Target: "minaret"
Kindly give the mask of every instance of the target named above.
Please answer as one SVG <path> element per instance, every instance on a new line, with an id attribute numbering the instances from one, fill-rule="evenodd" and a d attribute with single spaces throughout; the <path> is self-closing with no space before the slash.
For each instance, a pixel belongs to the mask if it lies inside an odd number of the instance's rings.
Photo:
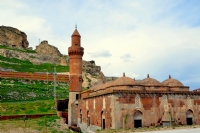
<path id="1" fill-rule="evenodd" d="M 80 96 L 80 92 L 82 91 L 82 57 L 84 53 L 84 48 L 81 47 L 81 37 L 76 27 L 74 32 L 73 33 L 71 37 L 71 47 L 68 48 L 68 53 L 70 61 L 70 72 L 69 89 L 70 89 L 69 96 L 68 114 L 68 124 L 69 126 L 73 124 L 77 124 L 77 120 L 76 116 L 73 115 L 77 112 L 74 112 L 73 109 L 72 104 L 77 100 L 78 100 Z"/>

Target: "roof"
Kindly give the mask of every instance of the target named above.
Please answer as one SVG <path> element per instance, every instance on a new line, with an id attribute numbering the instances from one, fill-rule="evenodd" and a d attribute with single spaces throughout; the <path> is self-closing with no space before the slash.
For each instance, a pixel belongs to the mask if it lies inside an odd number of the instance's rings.
<path id="1" fill-rule="evenodd" d="M 162 86 L 163 84 L 156 80 L 157 79 L 151 78 L 149 77 L 149 73 L 147 76 L 148 77 L 139 82 L 139 84 L 149 86 L 147 85 L 152 86 L 150 85 L 158 86 Z"/>
<path id="2" fill-rule="evenodd" d="M 77 29 L 75 29 L 72 35 L 73 36 L 80 36 L 80 35 Z"/>
<path id="3" fill-rule="evenodd" d="M 170 74 L 169 77 L 169 79 L 164 80 L 162 83 L 166 86 L 171 86 L 169 87 L 178 86 L 182 86 L 180 87 L 184 86 L 181 82 L 175 79 L 171 78 Z"/>
<path id="4" fill-rule="evenodd" d="M 104 88 L 106 88 L 110 87 L 114 85 L 114 80 L 107 82 L 104 84 Z"/>
<path id="5" fill-rule="evenodd" d="M 117 79 L 113 82 L 113 86 L 120 86 L 133 85 L 137 85 L 137 82 L 131 78 L 127 77 L 125 75 L 122 77 Z"/>
<path id="6" fill-rule="evenodd" d="M 98 90 L 105 89 L 110 87 L 119 86 L 133 85 L 137 85 L 137 82 L 131 78 L 125 76 L 125 75 L 124 73 L 123 77 L 118 78 L 118 79 L 107 82 L 104 84 L 95 85 L 90 88 L 90 90 Z"/>

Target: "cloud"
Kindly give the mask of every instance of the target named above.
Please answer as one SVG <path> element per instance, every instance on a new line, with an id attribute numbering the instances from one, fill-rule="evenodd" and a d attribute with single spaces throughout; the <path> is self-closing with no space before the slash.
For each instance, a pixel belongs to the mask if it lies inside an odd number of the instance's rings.
<path id="1" fill-rule="evenodd" d="M 37 0 L 33 1 L 11 0 L 6 0 L 0 4 L 0 24 L 15 27 L 23 31 L 28 35 L 28 40 L 31 47 L 38 45 L 38 40 L 47 40 L 52 45 L 56 46 L 63 54 L 67 54 L 67 50 L 71 43 L 71 35 L 74 30 L 75 23 L 78 23 L 78 30 L 81 35 L 81 44 L 85 51 L 83 58 L 85 60 L 95 60 L 96 64 L 101 66 L 103 73 L 110 76 L 115 75 L 121 76 L 125 71 L 127 76 L 134 77 L 138 79 L 144 79 L 143 75 L 150 74 L 151 77 L 161 81 L 165 80 L 170 73 L 175 78 L 181 81 L 185 84 L 194 88 L 198 88 L 200 85 L 196 82 L 199 76 L 192 76 L 195 74 L 200 75 L 199 63 L 200 58 L 199 54 L 200 48 L 200 40 L 199 36 L 200 32 L 200 10 L 198 1 L 176 1 L 172 0 L 164 1 L 156 0 L 152 1 L 140 0 L 127 0 L 126 2 L 118 0 L 110 2 L 108 1 L 86 1 L 82 2 L 68 1 L 50 2 L 46 0 L 42 1 Z"/>
<path id="2" fill-rule="evenodd" d="M 91 57 L 97 57 L 97 58 L 101 57 L 105 58 L 110 57 L 112 56 L 108 50 L 100 50 L 98 51 L 93 53 L 89 53 Z"/>
<path id="3" fill-rule="evenodd" d="M 124 62 L 133 62 L 133 57 L 134 59 L 133 55 L 132 57 L 130 53 L 127 53 L 125 54 L 121 56 L 120 55 L 120 59 Z"/>

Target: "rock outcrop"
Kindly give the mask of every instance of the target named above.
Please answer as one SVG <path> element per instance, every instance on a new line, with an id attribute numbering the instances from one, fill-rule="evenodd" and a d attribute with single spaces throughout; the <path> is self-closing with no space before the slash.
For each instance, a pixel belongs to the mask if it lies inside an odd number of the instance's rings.
<path id="1" fill-rule="evenodd" d="M 39 54 L 41 55 L 45 55 L 58 56 L 60 57 L 62 55 L 58 49 L 58 48 L 55 47 L 47 43 L 49 42 L 45 40 L 43 41 L 37 46 L 36 47 L 35 51 Z"/>
<path id="2" fill-rule="evenodd" d="M 54 64 L 67 66 L 69 64 L 68 61 L 68 56 L 60 56 L 43 55 L 35 53 L 31 53 L 16 51 L 14 50 L 0 49 L 0 55 L 1 55 L 8 58 L 17 58 L 21 60 L 28 60 L 34 64 L 38 65 L 39 64 L 46 63 L 50 63 Z"/>
<path id="3" fill-rule="evenodd" d="M 100 66 L 96 66 L 95 61 L 83 61 L 83 72 L 82 76 L 83 78 L 83 82 L 82 86 L 86 88 L 88 88 L 96 84 L 105 83 L 106 81 L 106 79 L 104 75 L 101 71 L 101 67 Z"/>
<path id="4" fill-rule="evenodd" d="M 27 35 L 23 32 L 15 28 L 3 26 L 0 26 L 0 43 L 6 45 L 14 47 L 28 48 L 29 44 L 29 42 L 27 40 Z"/>

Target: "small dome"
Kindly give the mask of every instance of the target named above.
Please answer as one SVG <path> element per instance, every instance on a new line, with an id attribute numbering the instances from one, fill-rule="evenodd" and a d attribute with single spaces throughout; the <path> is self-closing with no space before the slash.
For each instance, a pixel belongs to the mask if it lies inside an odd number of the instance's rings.
<path id="1" fill-rule="evenodd" d="M 171 86 L 169 87 L 178 86 L 184 86 L 181 82 L 175 79 L 171 78 L 170 74 L 169 77 L 170 78 L 162 82 L 165 86 Z"/>
<path id="2" fill-rule="evenodd" d="M 104 88 L 108 88 L 109 87 L 114 86 L 114 81 L 113 80 L 108 82 L 107 81 L 104 85 Z"/>
<path id="3" fill-rule="evenodd" d="M 136 85 L 137 84 L 136 81 L 131 78 L 125 76 L 125 75 L 124 73 L 123 77 L 117 79 L 113 82 L 113 86 L 119 86 L 132 85 Z"/>
<path id="4" fill-rule="evenodd" d="M 89 88 L 91 90 L 95 90 L 97 86 L 98 85 L 94 85 Z"/>
<path id="5" fill-rule="evenodd" d="M 153 86 L 151 85 L 158 86 L 162 86 L 162 83 L 161 83 L 155 79 L 154 78 L 150 78 L 149 74 L 146 76 L 148 77 L 139 82 L 139 84 L 149 86 Z"/>
<path id="6" fill-rule="evenodd" d="M 93 86 L 89 89 L 91 90 L 95 90 L 94 91 L 102 89 L 104 89 L 104 84 L 98 84 Z"/>

